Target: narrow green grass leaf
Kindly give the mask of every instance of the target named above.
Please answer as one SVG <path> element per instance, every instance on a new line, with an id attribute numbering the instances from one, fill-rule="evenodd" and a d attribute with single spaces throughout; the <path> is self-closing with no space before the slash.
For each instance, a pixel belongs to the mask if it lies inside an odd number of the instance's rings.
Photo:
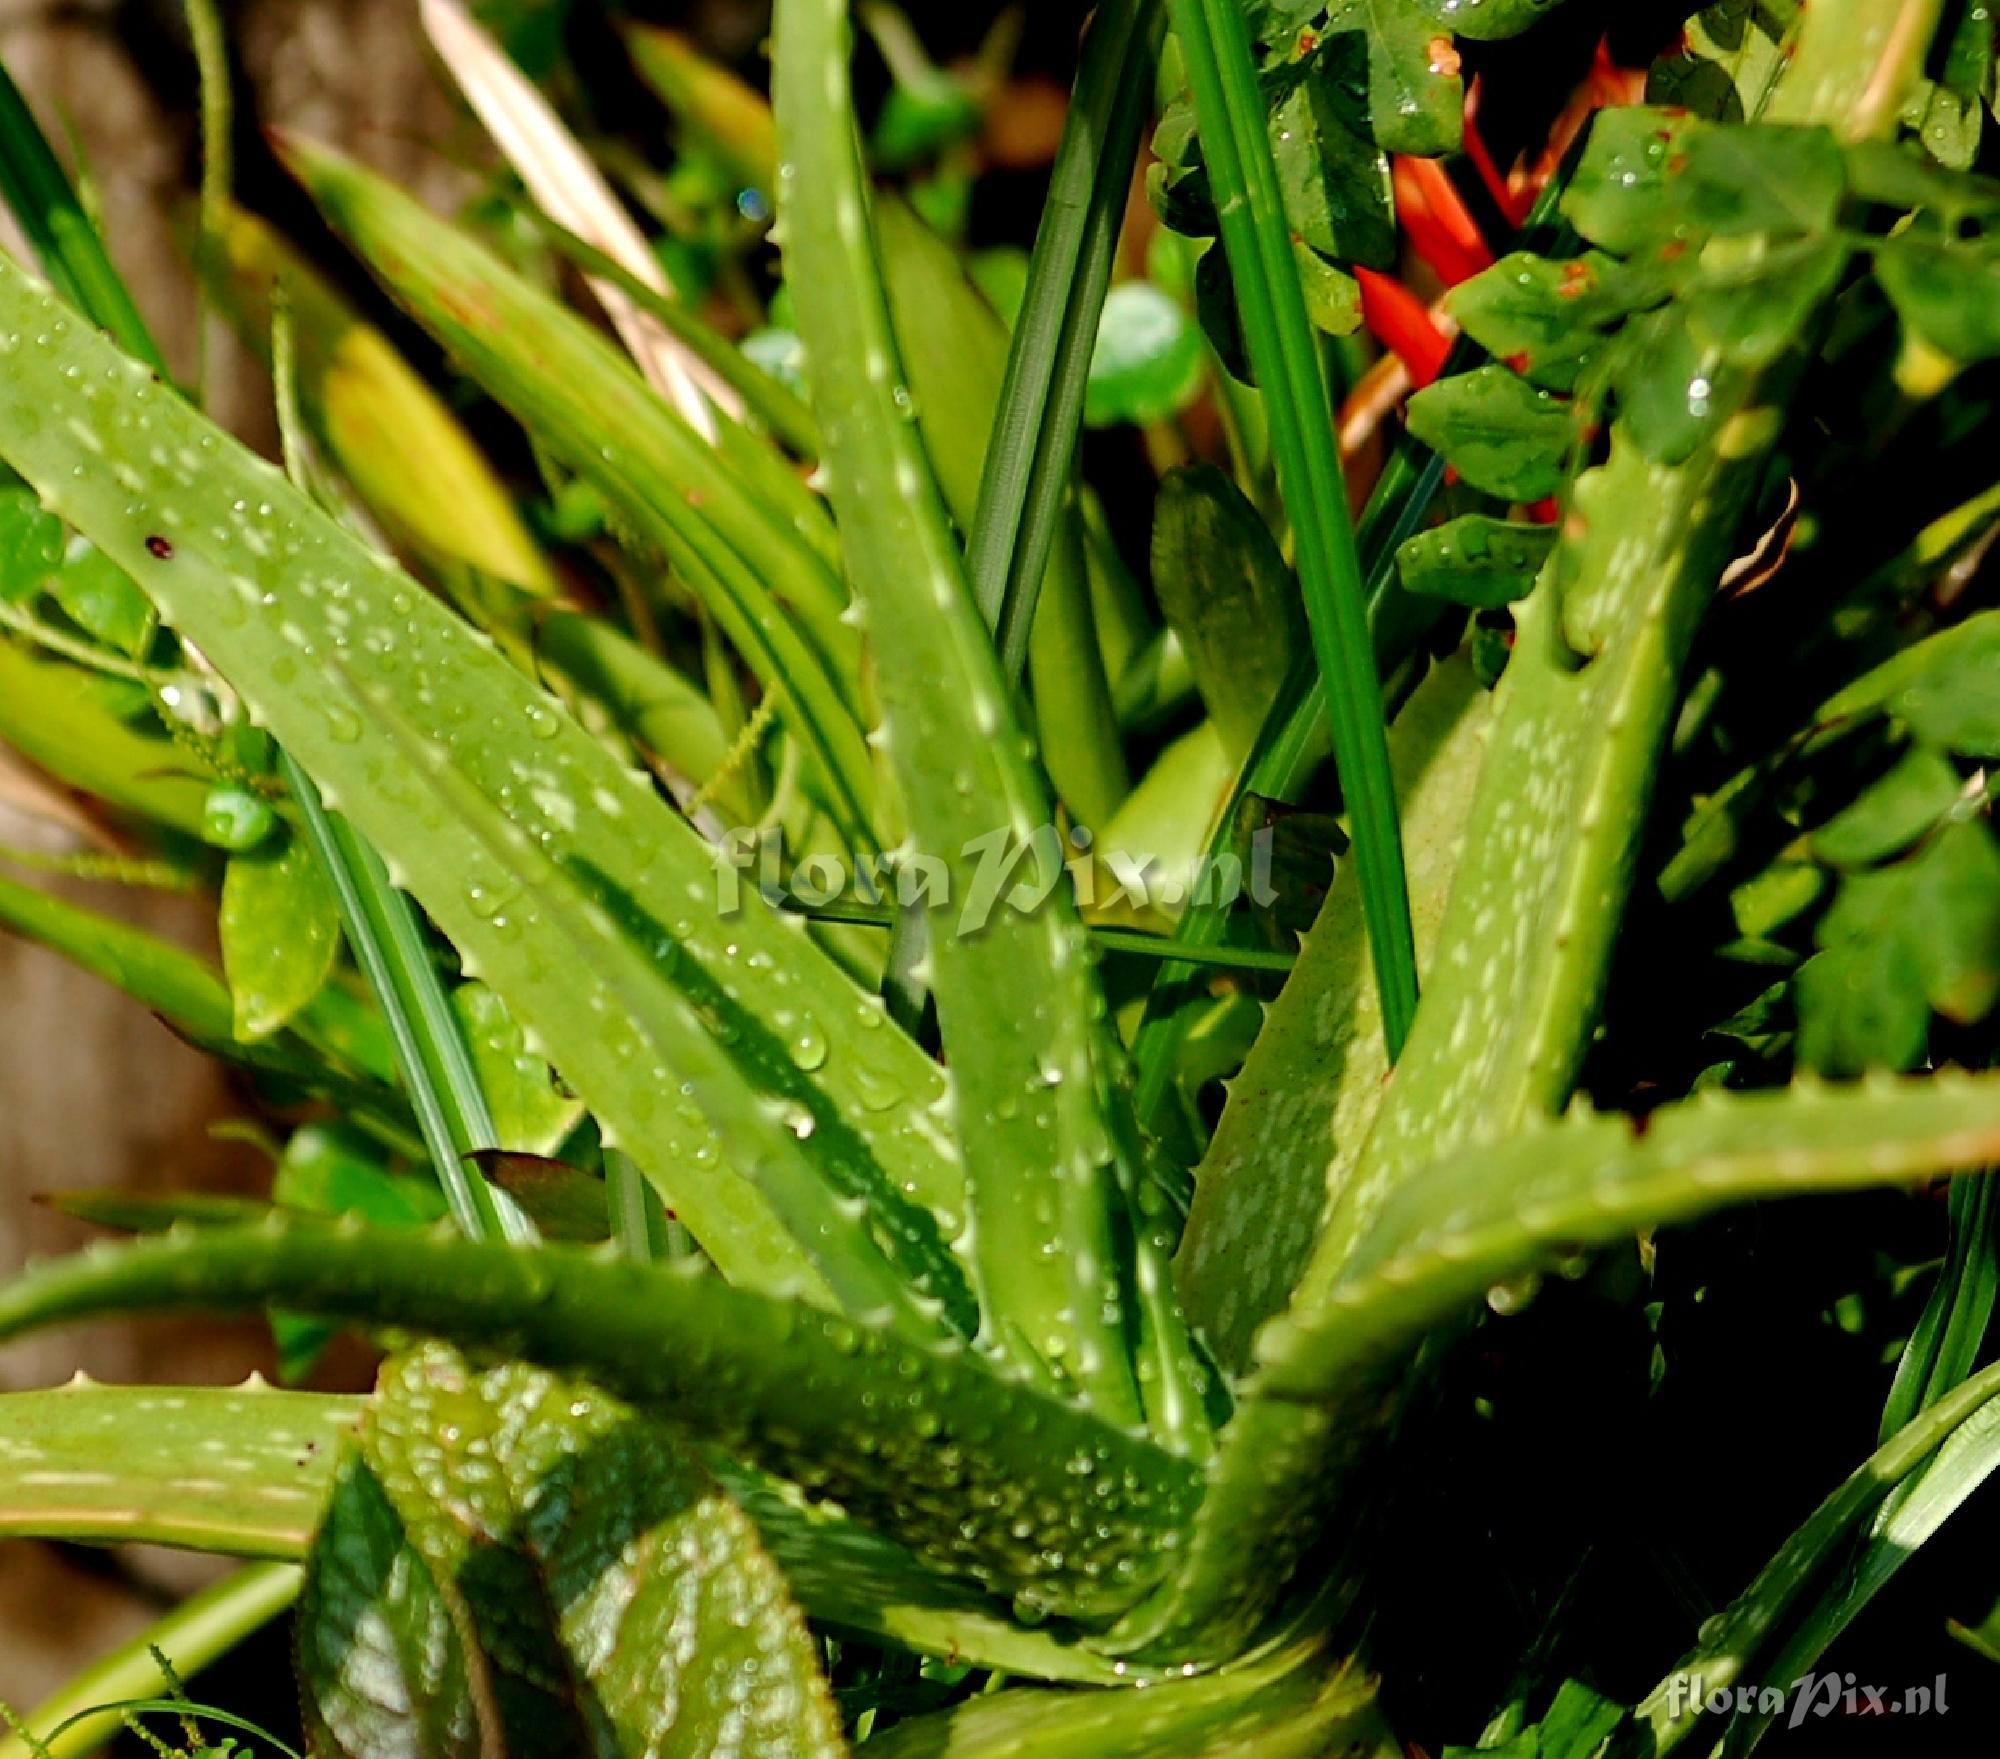
<path id="1" fill-rule="evenodd" d="M 276 1300 L 298 1311 L 404 1327 L 588 1377 L 613 1393 L 748 1462 L 794 1479 L 911 1548 L 927 1565 L 1017 1598 L 1024 1610 L 1084 1618 L 1111 1616 L 1164 1571 L 1199 1490 L 1193 1467 L 1127 1431 L 997 1374 L 961 1348 L 926 1349 L 794 1302 L 776 1302 L 733 1289 L 695 1260 L 648 1266 L 552 1246 L 526 1252 L 447 1237 L 280 1222 L 248 1230 L 205 1230 L 94 1250 L 32 1271 L 0 1291 L 0 1337 L 111 1312 L 256 1309 Z"/>
<path id="2" fill-rule="evenodd" d="M 1246 25 L 1237 0 L 1169 0 L 1168 7 L 1194 96 L 1207 165 L 1253 369 L 1263 391 L 1274 456 L 1296 542 L 1298 564 L 1362 886 L 1373 960 L 1391 1058 L 1399 1057 L 1415 1011 L 1417 986 L 1407 892 L 1365 594 L 1321 365 L 1298 274 Z"/>

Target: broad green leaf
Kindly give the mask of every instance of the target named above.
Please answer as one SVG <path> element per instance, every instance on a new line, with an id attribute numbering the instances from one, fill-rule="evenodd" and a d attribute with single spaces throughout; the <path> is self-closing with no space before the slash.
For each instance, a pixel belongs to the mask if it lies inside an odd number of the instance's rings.
<path id="1" fill-rule="evenodd" d="M 1534 384 L 1559 391 L 1573 390 L 1583 367 L 1603 341 L 1600 328 L 1623 314 L 1623 302 L 1615 296 L 1614 263 L 1596 254 L 1565 261 L 1517 251 L 1451 290 L 1447 305 L 1465 332 L 1499 361 Z"/>
<path id="2" fill-rule="evenodd" d="M 1510 501 L 1534 501 L 1555 493 L 1562 487 L 1574 426 L 1570 406 L 1500 365 L 1488 365 L 1442 379 L 1418 392 L 1408 403 L 1409 431 L 1440 454 L 1474 487 Z"/>
<path id="3" fill-rule="evenodd" d="M 1903 234 L 1883 241 L 1876 254 L 1876 270 L 1883 287 L 1907 329 L 1940 354 L 1961 365 L 1972 365 L 2000 356 L 2000 252 L 1946 242 L 1915 234 Z"/>
<path id="4" fill-rule="evenodd" d="M 1600 110 L 1594 118 L 1585 149 L 1561 201 L 1562 211 L 1585 239 L 1618 256 L 1630 256 L 1658 238 L 1667 223 L 1669 170 L 1688 137 L 1700 126 L 1693 118 L 1658 109 L 1621 106 Z"/>
<path id="5" fill-rule="evenodd" d="M 1811 238 L 1776 246 L 1742 267 L 1703 274 L 1684 294 L 1689 326 L 1697 340 L 1723 351 L 1733 362 L 1754 367 L 1767 366 L 1804 334 L 1810 315 L 1832 291 L 1847 261 L 1847 250 L 1835 241 Z"/>
<path id="6" fill-rule="evenodd" d="M 49 592 L 72 622 L 103 646 L 125 656 L 141 655 L 150 641 L 157 620 L 151 605 L 123 569 L 87 542 L 72 539 L 63 563 L 46 583 Z"/>
<path id="7" fill-rule="evenodd" d="M 295 1626 L 294 1660 L 301 1693 L 302 1717 L 313 1752 L 335 1759 L 372 1759 L 379 1754 L 409 1754 L 414 1759 L 473 1759 L 502 1749 L 464 1620 L 412 1545 L 397 1510 L 357 1454 L 347 1452 L 309 1558 Z"/>
<path id="8" fill-rule="evenodd" d="M 1736 125 L 1695 125 L 1677 139 L 1677 151 L 1667 160 L 1668 210 L 1660 220 L 1684 224 L 1716 237 L 1818 235 L 1834 226 L 1846 187 L 1845 164 L 1836 135 L 1827 127 L 1784 126 L 1768 122 Z"/>
<path id="9" fill-rule="evenodd" d="M 814 1265 L 871 1265 L 871 1242 L 831 1219 L 834 1194 L 814 1156 L 861 1180 L 880 1225 L 947 1274 L 940 1238 L 956 1231 L 954 1169 L 924 1108 L 942 1089 L 937 1069 L 813 946 L 719 868 L 711 849 L 542 693 L 420 589 L 316 512 L 290 486 L 0 264 L 0 343 L 13 343 L 0 388 L 0 447 L 106 552 L 138 571 L 172 623 L 193 640 L 377 849 L 616 1139 L 623 1142 L 725 1271 L 754 1285 L 816 1284 Z M 93 468 L 98 444 L 150 461 L 135 491 Z M 721 1161 L 723 1142 L 764 1169 L 755 1186 Z M 817 1211 L 792 1234 L 771 1203 Z M 384 654 L 348 637 L 349 629 L 394 634 Z M 69 408 L 77 421 L 48 421 L 48 410 Z"/>
<path id="10" fill-rule="evenodd" d="M 144 1541 L 238 1556 L 295 1561 L 304 1555 L 330 1491 L 337 1457 L 360 1417 L 363 1401 L 351 1397 L 280 1392 L 253 1381 L 237 1389 L 100 1386 L 80 1378 L 59 1389 L 0 1395 L 0 1533 L 104 1545 Z"/>
<path id="11" fill-rule="evenodd" d="M 290 311 L 301 407 L 326 453 L 389 533 L 432 563 L 461 564 L 540 597 L 556 591 L 556 581 L 508 493 L 448 408 L 378 330 L 361 319 L 339 293 L 261 221 L 245 211 L 229 209 L 210 276 L 210 286 L 246 345 L 268 360 L 276 302 L 281 297 Z"/>
<path id="12" fill-rule="evenodd" d="M 1263 519 L 1222 471 L 1200 464 L 1172 472 L 1163 480 L 1155 507 L 1150 569 L 1161 608 L 1186 651 L 1197 687 L 1233 761 L 1241 763 L 1294 656 L 1307 637 L 1298 586 Z"/>
<path id="13" fill-rule="evenodd" d="M 440 1236 L 277 1219 L 253 1229 L 210 1229 L 96 1249 L 34 1270 L 0 1290 L 0 1336 L 110 1312 L 258 1309 L 276 1300 L 298 1311 L 406 1328 L 479 1349 L 502 1337 L 517 1359 L 581 1376 L 742 1461 L 794 1480 L 907 1546 L 927 1566 L 1017 1598 L 1021 1611 L 1093 1619 L 1112 1617 L 1163 1572 L 1201 1490 L 1196 1468 L 1132 1433 L 993 1371 L 961 1346 L 931 1349 L 793 1301 L 775 1301 L 731 1288 L 695 1258 L 654 1266 L 551 1245 L 528 1251 Z"/>
<path id="14" fill-rule="evenodd" d="M 62 523 L 44 510 L 32 490 L 22 486 L 10 486 L 0 490 L 0 598 L 19 603 L 41 590 L 62 560 L 65 544 Z"/>
<path id="15" fill-rule="evenodd" d="M 1556 543 L 1556 528 L 1501 520 L 1467 513 L 1407 540 L 1397 551 L 1398 575 L 1408 592 L 1448 600 L 1475 609 L 1497 609 L 1527 596 Z"/>
<path id="16" fill-rule="evenodd" d="M 1689 18 L 1675 53 L 1653 64 L 1645 93 L 1649 104 L 1692 111 L 1709 120 L 1739 122 L 1760 113 L 1784 62 L 1782 51 L 1786 31 L 1796 17 L 1799 0 L 1721 0 Z"/>
<path id="17" fill-rule="evenodd" d="M 1802 1064 L 1827 1076 L 1848 1077 L 1873 1069 L 1908 1070 L 1921 1062 L 1928 1044 L 1931 1009 L 1924 994 L 1923 974 L 1912 951 L 1900 935 L 1890 934 L 1836 943 L 1801 966 L 1793 981 L 1799 1019 L 1798 1056 Z"/>
<path id="18" fill-rule="evenodd" d="M 1747 387 L 1741 373 L 1726 373 L 1720 350 L 1702 341 L 1694 332 L 1691 304 L 1677 303 L 1642 316 L 1624 329 L 1617 346 L 1615 381 L 1622 432 L 1646 458 L 1670 465 L 1683 464 L 1712 437 L 1721 422 L 1739 405 Z M 1571 640 L 1579 640 L 1571 617 Z"/>
<path id="19" fill-rule="evenodd" d="M 1027 758 L 988 629 L 972 599 L 899 363 L 868 220 L 847 69 L 849 22 L 839 0 L 782 0 L 777 19 L 776 109 L 785 171 L 779 188 L 788 281 L 797 299 L 816 409 L 830 442 L 824 465 L 877 674 L 883 743 L 919 853 L 942 864 L 956 920 L 935 897 L 924 900 L 932 983 L 953 1080 L 952 1119 L 965 1154 L 974 1278 L 987 1338 L 1045 1382 L 1083 1387 L 1103 1410 L 1131 1421 L 1139 1411 L 1127 1346 L 1124 1277 L 1111 1226 L 1130 1167 L 1118 1129 L 1125 1104 L 1086 940 L 1066 894 L 1046 790 Z M 1046 882 L 1046 899 L 1023 909 L 977 872 L 976 852 L 999 848 L 1025 883 Z M 1158 1383 L 1170 1405 L 1183 1400 L 1178 1363 Z M 1025 1031 L 994 1032 L 998 1020 L 1024 1022 Z"/>
<path id="20" fill-rule="evenodd" d="M 1270 112 L 1270 137 L 1284 208 L 1295 237 L 1312 249 L 1339 262 L 1386 270 L 1392 267 L 1397 247 L 1387 157 L 1369 136 L 1363 102 L 1345 91 L 1321 63 Z"/>
<path id="21" fill-rule="evenodd" d="M 1365 45 L 1369 121 L 1376 141 L 1386 152 L 1433 157 L 1457 151 L 1461 143 L 1464 95 L 1459 56 L 1440 29 L 1429 0 L 1338 0 L 1329 8 L 1325 35 L 1336 39 L 1329 52 L 1340 53 L 1339 34 L 1358 31 Z M 1470 35 L 1461 24 L 1450 27 Z"/>
<path id="22" fill-rule="evenodd" d="M 879 1747 L 881 1759 L 1311 1759 L 1338 1754 L 1344 1759 L 1395 1759 L 1403 1752 L 1374 1703 L 1375 1681 L 1351 1659 L 1331 1656 L 1312 1640 L 1290 1642 L 1244 1663 L 1196 1678 L 1171 1680 L 1138 1691 L 1056 1692 L 1019 1687 L 981 1696 L 950 1710 L 908 1720 L 867 1745 Z"/>
<path id="23" fill-rule="evenodd" d="M 1931 1007 L 1959 1024 L 1973 1024 L 1985 1018 L 2000 997 L 2000 847 L 1986 821 L 1975 818 L 1948 825 L 1917 857 L 1912 881 L 1906 937 L 1915 955 Z"/>
<path id="24" fill-rule="evenodd" d="M 1866 867 L 1896 855 L 1932 828 L 1963 792 L 1963 782 L 1956 768 L 1933 748 L 1918 745 L 1852 804 L 1812 833 L 1813 854 L 1837 868 Z"/>
<path id="25" fill-rule="evenodd" d="M 523 1031 L 498 994 L 485 984 L 463 983 L 451 991 L 451 1001 L 491 1113 L 501 1148 L 533 1154 L 551 1154 L 577 1123 L 582 1113 L 581 1101 L 560 1091 L 546 1062 L 527 1048 Z"/>
<path id="26" fill-rule="evenodd" d="M 1498 40 L 1517 35 L 1529 29 L 1557 10 L 1563 0 L 1419 0 L 1419 4 L 1445 29 L 1474 40 Z"/>
<path id="27" fill-rule="evenodd" d="M 1199 329 L 1171 296 L 1147 281 L 1128 281 L 1111 288 L 1101 313 L 1086 389 L 1085 422 L 1095 428 L 1127 422 L 1142 425 L 1167 420 L 1187 406 L 1200 391 L 1205 356 Z"/>
<path id="28" fill-rule="evenodd" d="M 455 1352 L 434 1345 L 391 1360 L 361 1422 L 358 1452 L 466 1636 L 481 1651 L 484 1697 L 497 1734 L 512 1751 L 617 1755 L 672 1750 L 808 1755 L 842 1752 L 837 1722 L 807 1631 L 753 1525 L 674 1435 L 585 1385 L 514 1363 L 475 1373 Z M 339 1507 L 326 1543 L 339 1543 Z"/>
<path id="29" fill-rule="evenodd" d="M 224 876 L 218 927 L 224 968 L 234 1003 L 236 1035 L 247 1042 L 264 1039 L 288 1024 L 311 1001 L 331 975 L 341 946 L 339 915 L 332 888 L 312 848 L 303 836 L 292 831 L 274 848 L 233 855 Z"/>

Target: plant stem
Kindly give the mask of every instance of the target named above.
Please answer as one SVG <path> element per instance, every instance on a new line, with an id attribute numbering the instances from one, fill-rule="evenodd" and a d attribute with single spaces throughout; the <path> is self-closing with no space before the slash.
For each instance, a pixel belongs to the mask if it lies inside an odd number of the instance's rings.
<path id="1" fill-rule="evenodd" d="M 290 1606 L 299 1592 L 303 1572 L 291 1564 L 263 1563 L 244 1568 L 180 1604 L 145 1631 L 73 1677 L 27 1719 L 27 1726 L 47 1759 L 82 1759 L 119 1735 L 118 1710 L 95 1707 L 162 1695 L 169 1683 L 152 1651 L 160 1650 L 183 1680 L 197 1673 Z M 38 1751 L 17 1735 L 0 1743 L 0 1759 L 27 1759 Z"/>
<path id="2" fill-rule="evenodd" d="M 1368 634 L 1365 593 L 1319 354 L 1295 265 L 1249 39 L 1238 0 L 1169 0 L 1169 10 L 1187 71 L 1251 364 L 1263 392 L 1279 479 L 1292 523 L 1303 589 L 1353 842 L 1387 1040 L 1393 1060 L 1406 1038 L 1418 999 L 1414 947 L 1377 669 Z"/>

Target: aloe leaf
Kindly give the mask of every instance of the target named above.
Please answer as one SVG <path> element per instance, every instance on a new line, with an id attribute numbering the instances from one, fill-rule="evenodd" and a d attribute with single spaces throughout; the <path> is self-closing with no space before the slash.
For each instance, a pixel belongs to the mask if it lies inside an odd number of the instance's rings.
<path id="1" fill-rule="evenodd" d="M 361 1399 L 278 1391 L 254 1380 L 239 1389 L 103 1387 L 79 1378 L 64 1388 L 0 1395 L 0 1533 L 105 1545 L 144 1541 L 243 1557 L 295 1562 L 304 1555 L 327 1497 L 338 1452 L 360 1416 Z"/>
<path id="2" fill-rule="evenodd" d="M 1170 1680 L 1135 1691 L 1080 1693 L 1017 1688 L 979 1697 L 950 1710 L 908 1720 L 872 1741 L 884 1759 L 1221 1759 L 1298 1759 L 1338 1753 L 1348 1759 L 1394 1759 L 1403 1752 L 1374 1703 L 1375 1681 L 1351 1659 L 1331 1657 L 1318 1640 L 1278 1645 L 1269 1653 L 1198 1678 Z"/>
<path id="3" fill-rule="evenodd" d="M 324 148 L 290 140 L 287 159 L 329 218 L 421 322 L 434 331 L 469 373 L 517 415 L 557 457 L 591 481 L 687 578 L 767 690 L 777 691 L 788 723 L 820 762 L 842 832 L 857 849 L 874 846 L 868 822 L 873 770 L 850 702 L 855 636 L 841 621 L 845 595 L 827 563 L 800 532 L 757 502 L 711 446 L 666 407 L 596 333 L 405 196 Z"/>
<path id="4" fill-rule="evenodd" d="M 240 209 L 225 212 L 209 274 L 211 291 L 246 346 L 267 359 L 278 302 L 289 306 L 301 406 L 317 440 L 369 510 L 382 520 L 390 536 L 432 564 L 465 566 L 539 597 L 555 593 L 556 579 L 504 487 L 449 409 L 376 328 L 362 320 L 347 301 L 262 221 Z"/>
<path id="5" fill-rule="evenodd" d="M 943 1037 L 952 1065 L 952 1112 L 966 1156 L 971 1255 L 987 1338 L 1013 1359 L 1083 1387 L 1108 1414 L 1137 1415 L 1112 1238 L 1115 1076 L 1087 941 L 1066 895 L 1046 794 L 1026 758 L 999 663 L 970 592 L 904 384 L 872 240 L 849 81 L 847 8 L 833 0 L 785 0 L 777 16 L 775 77 L 787 274 L 797 299 L 816 408 L 829 441 L 825 465 L 852 581 L 877 662 L 884 745 L 920 855 L 942 863 L 959 922 L 927 899 L 924 916 Z M 1035 909 L 1015 909 L 976 868 L 975 853 L 996 847 L 1047 894 Z"/>
<path id="6" fill-rule="evenodd" d="M 1191 1324 L 1222 1365 L 1235 1372 L 1251 1365 L 1250 1343 L 1261 1324 L 1283 1309 L 1308 1254 L 1321 1215 L 1351 1170 L 1381 1098 L 1389 1067 L 1376 994 L 1366 978 L 1366 939 L 1357 880 L 1350 863 L 1340 864 L 1318 919 L 1237 1078 L 1199 1173 L 1175 1271 Z M 1399 794 L 1419 960 L 1429 968 L 1490 728 L 1490 702 L 1462 656 L 1433 671 L 1391 728 L 1390 752 Z"/>
<path id="7" fill-rule="evenodd" d="M 34 1270 L 0 1292 L 0 1336 L 111 1312 L 257 1309 L 276 1301 L 301 1312 L 402 1326 L 477 1348 L 495 1347 L 558 1372 L 574 1371 L 724 1451 L 832 1499 L 934 1568 L 1015 1597 L 1023 1610 L 1088 1619 L 1114 1615 L 1166 1567 L 1199 1488 L 1193 1468 L 1149 1442 L 989 1369 L 960 1347 L 926 1348 L 798 1303 L 773 1301 L 731 1288 L 694 1259 L 647 1265 L 547 1245 L 529 1252 L 436 1236 L 279 1221 L 249 1230 L 213 1229 L 101 1248 Z"/>
<path id="8" fill-rule="evenodd" d="M 920 429 L 947 511 L 962 530 L 974 517 L 998 416 L 1009 354 L 1006 329 L 944 242 L 899 200 L 878 198 L 875 219 L 885 290 Z M 1052 785 L 1078 821 L 1102 830 L 1128 788 L 1121 743 L 1091 611 L 1081 545 L 1073 520 L 1064 519 L 1049 557 L 1028 647 L 1035 729 Z"/>
<path id="9" fill-rule="evenodd" d="M 1849 1088 L 1799 1081 L 1788 1089 L 1738 1094 L 1715 1090 L 1637 1118 L 1576 1112 L 1440 1166 L 1386 1203 L 1364 1246 L 1307 1329 L 1280 1319 L 1259 1342 L 1266 1383 L 1280 1395 L 1295 1395 L 1323 1375 L 1360 1366 L 1493 1287 L 1542 1268 L 1562 1251 L 1595 1245 L 1751 1198 L 1918 1181 L 2000 1159 L 2000 1129 L 1992 1109 L 2000 1077 L 1943 1072 L 1917 1080 L 1874 1080 Z"/>
<path id="10" fill-rule="evenodd" d="M 39 1705 L 25 1720 L 29 1735 L 0 1739 L 0 1759 L 83 1759 L 100 1751 L 122 1731 L 120 1708 L 137 1701 L 162 1699 L 288 1608 L 300 1592 L 300 1571 L 287 1564 L 261 1564 L 242 1569 L 188 1597 L 137 1636 L 74 1674 L 56 1694 Z M 170 1663 L 172 1675 L 162 1672 L 161 1655 Z M 246 1727 L 225 1716 L 224 1724 Z"/>
<path id="11" fill-rule="evenodd" d="M 926 1108 L 942 1088 L 938 1071 L 834 965 L 752 896 L 731 900 L 711 851 L 547 698 L 405 577 L 358 545 L 282 481 L 6 266 L 0 264 L 0 340 L 15 344 L 0 396 L 0 450 L 130 569 L 348 815 L 605 1124 L 632 1152 L 728 1273 L 773 1287 L 809 1277 L 809 1262 L 752 1189 L 721 1164 L 714 1119 L 726 1114 L 737 1147 L 762 1139 L 782 1156 L 799 1153 L 798 1104 L 819 1094 L 844 1146 L 858 1137 L 889 1186 L 952 1216 L 956 1179 Z M 690 1057 L 719 1077 L 677 1101 L 672 1067 Z M 627 1003 L 638 994 L 653 1044 L 641 1051 Z M 97 446 L 155 464 L 98 469 Z M 712 1031 L 687 995 L 722 1016 Z M 77 411 L 75 423 L 47 419 L 59 407 Z M 755 1085 L 743 1065 L 754 1049 L 759 1066 Z M 579 937 L 599 963 L 578 964 Z"/>
<path id="12" fill-rule="evenodd" d="M 365 1413 L 351 1470 L 371 1475 L 469 1644 L 478 1645 L 482 1732 L 515 1750 L 638 1753 L 729 1746 L 746 1754 L 831 1755 L 845 1750 L 807 1630 L 753 1524 L 673 1434 L 587 1387 L 516 1363 L 476 1372 L 451 1350 L 434 1345 L 391 1360 Z M 315 1550 L 316 1618 L 344 1622 L 320 1578 L 318 1558 L 350 1545 L 340 1495 Z M 308 1629 L 300 1653 L 313 1659 L 329 1647 Z M 319 1684 L 310 1665 L 304 1679 L 309 1696 Z"/>

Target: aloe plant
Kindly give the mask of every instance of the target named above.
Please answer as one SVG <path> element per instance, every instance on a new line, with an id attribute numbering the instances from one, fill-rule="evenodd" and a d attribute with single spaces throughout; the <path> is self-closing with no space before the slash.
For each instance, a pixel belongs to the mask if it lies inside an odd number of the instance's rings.
<path id="1" fill-rule="evenodd" d="M 1082 46 L 1076 101 L 1012 334 L 936 217 L 972 97 L 871 17 L 941 169 L 906 202 L 876 176 L 842 0 L 778 0 L 769 102 L 668 35 L 632 41 L 683 130 L 676 200 L 709 184 L 721 293 L 670 302 L 582 145 L 455 7 L 431 22 L 522 177 L 513 260 L 317 143 L 283 139 L 282 158 L 388 292 L 526 439 L 542 481 L 511 486 L 384 336 L 211 188 L 202 274 L 274 366 L 287 470 L 253 456 L 172 386 L 26 110 L 0 103 L 0 183 L 49 279 L 0 261 L 0 668 L 19 676 L 0 733 L 89 801 L 125 869 L 218 889 L 222 968 L 22 881 L 0 880 L 0 921 L 113 982 L 244 1074 L 278 1156 L 269 1200 L 69 1194 L 63 1207 L 136 1237 L 27 1269 L 0 1290 L 0 1338 L 82 1319 L 186 1309 L 265 1314 L 296 1373 L 346 1324 L 387 1348 L 372 1392 L 72 1387 L 0 1396 L 0 1531 L 106 1545 L 141 1538 L 258 1561 L 156 1633 L 169 1661 L 196 1667 L 291 1602 L 306 1743 L 317 1753 L 1308 1753 L 1476 1737 L 1400 1687 L 1380 1512 L 1465 1344 L 1598 1257 L 1625 1308 L 1729 1206 L 1930 1181 L 2000 1161 L 2000 872 L 1983 763 L 2000 752 L 1975 567 L 1990 532 L 1995 188 L 1932 125 L 1967 81 L 1989 98 L 1992 37 L 1942 0 L 1715 9 L 1655 77 L 1694 108 L 1603 111 L 1509 255 L 1450 294 L 1465 336 L 1350 528 L 1327 370 L 1394 265 L 1391 155 L 1492 157 L 1460 117 L 1473 42 L 1546 30 L 1547 4 L 1171 4 L 1106 6 Z M 1991 1206 L 1966 1180 L 1923 1312 L 1889 1339 L 1878 1455 L 1847 1478 L 1681 1664 L 1718 1684 L 1808 1666 L 1990 1471 Z M 1142 348 L 1105 295 L 1138 129 L 1164 95 L 1153 190 L 1166 216 L 1155 297 L 1229 442 L 1160 484 L 1149 595 L 1123 573 L 1130 514 L 1078 468 L 1085 378 Z M 1707 1727 L 1669 1686 L 1629 1707 L 1574 1681 L 1566 1628 L 1516 1672 L 1484 1744 L 1522 1753 L 1657 1752 Z M 1947 462 L 1840 595 L 1789 595 L 1854 477 L 1934 432 Z M 138 1651 L 111 1657 L 23 1737 L 28 1750 L 77 1751 L 72 1712 L 134 1699 L 202 1713 Z M 1128 888 L 1137 855 L 1253 852 L 1249 899 Z M 1742 623 L 1777 605 L 1803 677 L 1765 691 Z M 590 277 L 632 356 L 554 293 L 559 259 Z M 1175 383 L 1148 436 L 1156 456 L 1206 443 Z M 1689 972 L 1688 996 L 1648 1005 L 1650 942 Z M 751 357 L 789 333 L 803 371 L 781 384 Z M 756 303 L 762 344 L 734 347 L 729 303 Z"/>

